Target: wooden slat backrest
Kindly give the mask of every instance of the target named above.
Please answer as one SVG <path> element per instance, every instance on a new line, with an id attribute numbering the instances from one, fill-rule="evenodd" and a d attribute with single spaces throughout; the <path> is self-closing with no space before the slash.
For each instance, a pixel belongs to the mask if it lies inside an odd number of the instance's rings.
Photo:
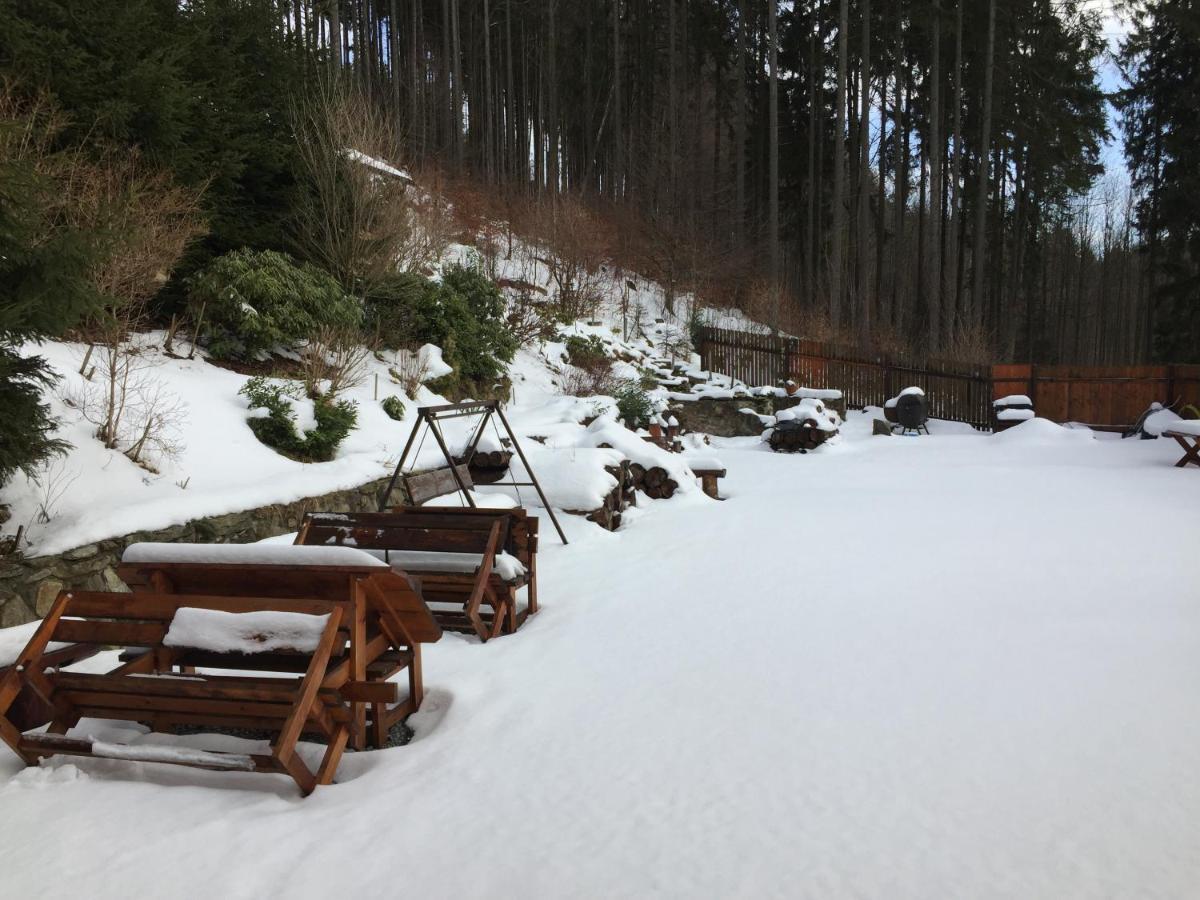
<path id="1" fill-rule="evenodd" d="M 335 604 L 309 599 L 290 599 L 169 594 L 139 592 L 131 593 L 72 591 L 66 593 L 68 600 L 66 612 L 55 624 L 53 635 L 54 641 L 98 644 L 131 647 L 160 647 L 178 610 L 186 607 L 238 613 L 263 611 L 300 613 L 310 615 L 329 615 Z"/>
<path id="2" fill-rule="evenodd" d="M 212 595 L 236 598 L 241 595 L 250 595 L 278 600 L 317 598 L 321 601 L 343 605 L 355 602 L 355 584 L 365 581 L 373 583 L 405 623 L 413 640 L 419 642 L 434 642 L 440 638 L 441 631 L 420 596 L 406 577 L 382 566 L 297 566 L 285 564 L 250 564 L 222 565 L 207 563 L 122 563 L 117 574 L 135 590 L 165 584 L 170 592 L 185 595 Z"/>
<path id="3" fill-rule="evenodd" d="M 418 506 L 431 499 L 459 491 L 459 480 L 468 490 L 474 486 L 466 465 L 456 465 L 453 470 L 448 467 L 402 477 L 411 503 Z M 455 479 L 455 471 L 458 475 L 458 480 Z"/>
<path id="4" fill-rule="evenodd" d="M 502 544 L 503 549 L 513 555 L 528 568 L 531 556 L 537 550 L 538 519 L 523 508 L 491 509 L 449 507 L 437 509 L 437 513 L 449 519 L 461 522 L 476 520 L 480 523 L 479 527 L 484 527 L 484 523 L 490 524 L 496 516 L 505 516 L 509 522 L 506 539 Z M 402 516 L 425 515 L 428 507 L 418 510 L 396 506 L 390 512 L 374 514 L 381 516 Z"/>
<path id="5" fill-rule="evenodd" d="M 501 546 L 506 541 L 508 517 L 493 511 L 491 515 L 466 517 L 449 515 L 442 512 L 415 511 L 401 515 L 379 513 L 325 518 L 316 513 L 309 516 L 301 533 L 302 542 L 311 546 L 329 546 L 346 545 L 360 549 L 471 553 L 480 554 L 487 550 L 492 529 L 497 521 L 502 523 Z"/>

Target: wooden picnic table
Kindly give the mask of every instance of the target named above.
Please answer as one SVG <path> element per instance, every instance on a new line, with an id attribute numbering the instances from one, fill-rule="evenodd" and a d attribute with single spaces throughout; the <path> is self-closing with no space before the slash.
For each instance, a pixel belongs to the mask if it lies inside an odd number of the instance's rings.
<path id="1" fill-rule="evenodd" d="M 1191 464 L 1200 466 L 1200 420 L 1182 420 L 1172 424 L 1170 428 L 1163 431 L 1163 436 L 1172 438 L 1184 449 L 1184 454 L 1175 465 L 1181 468 Z"/>

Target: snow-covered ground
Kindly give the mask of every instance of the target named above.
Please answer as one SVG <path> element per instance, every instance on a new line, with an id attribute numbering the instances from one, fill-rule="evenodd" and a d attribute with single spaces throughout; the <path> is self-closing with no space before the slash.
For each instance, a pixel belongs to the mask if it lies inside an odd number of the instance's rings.
<path id="1" fill-rule="evenodd" d="M 1200 584 L 1196 568 L 1200 476 L 1174 467 L 1174 442 L 1098 439 L 1033 420 L 994 438 L 934 422 L 930 438 L 871 438 L 869 417 L 854 413 L 840 438 L 808 456 L 770 455 L 756 439 L 721 440 L 714 449 L 728 469 L 722 504 L 694 492 L 629 513 L 616 534 L 567 516 L 569 547 L 542 528 L 540 612 L 518 634 L 483 644 L 450 634 L 428 650 L 424 669 L 429 694 L 410 746 L 345 756 L 337 782 L 302 800 L 285 777 L 214 773 L 147 763 L 61 759 L 27 771 L 0 752 L 0 895 L 15 896 L 256 898 L 402 894 L 414 897 L 1188 898 L 1200 884 Z M 153 737 L 148 742 L 256 751 L 257 745 L 225 736 Z M 131 727 L 85 721 L 80 732 L 127 740 Z"/>

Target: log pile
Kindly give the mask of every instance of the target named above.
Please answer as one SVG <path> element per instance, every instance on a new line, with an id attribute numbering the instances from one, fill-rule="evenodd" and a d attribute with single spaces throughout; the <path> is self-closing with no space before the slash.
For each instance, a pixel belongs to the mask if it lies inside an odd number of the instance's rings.
<path id="1" fill-rule="evenodd" d="M 629 467 L 633 490 L 642 490 L 650 499 L 670 499 L 678 488 L 678 483 L 672 479 L 666 469 L 658 466 L 654 466 L 647 468 L 633 462 Z"/>
<path id="2" fill-rule="evenodd" d="M 805 453 L 818 447 L 832 434 L 821 429 L 815 419 L 808 418 L 803 420 L 792 420 L 779 422 L 773 427 L 768 443 L 774 452 Z"/>
<path id="3" fill-rule="evenodd" d="M 498 482 L 506 476 L 513 454 L 512 450 L 503 450 L 491 451 L 476 451 L 469 464 L 469 471 L 474 484 L 493 484 Z M 462 458 L 456 458 L 456 464 L 462 464 Z"/>
<path id="4" fill-rule="evenodd" d="M 624 459 L 619 465 L 604 467 L 618 482 L 605 498 L 601 506 L 594 510 L 567 510 L 573 514 L 582 515 L 590 521 L 594 522 L 607 530 L 614 531 L 620 526 L 623 511 L 634 503 L 634 493 L 630 471 L 630 463 Z"/>

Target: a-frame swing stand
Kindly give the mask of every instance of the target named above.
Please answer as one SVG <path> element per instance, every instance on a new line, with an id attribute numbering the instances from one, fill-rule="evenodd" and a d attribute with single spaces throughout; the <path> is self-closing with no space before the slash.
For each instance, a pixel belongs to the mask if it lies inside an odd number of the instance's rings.
<path id="1" fill-rule="evenodd" d="M 564 545 L 569 543 L 498 401 L 488 400 L 418 408 L 418 416 L 393 474 L 379 501 L 379 511 L 385 511 L 397 481 L 401 476 L 417 438 L 423 428 L 432 434 L 446 461 L 447 470 L 456 490 L 461 493 L 465 503 L 472 508 L 476 506 L 469 489 L 471 485 L 466 470 L 474 457 L 486 426 L 490 422 L 499 434 L 491 416 L 497 416 L 514 450 L 529 476 L 529 482 L 517 482 L 514 475 L 512 481 L 496 483 L 516 487 L 533 487 Z M 462 455 L 461 462 L 456 464 L 438 424 L 443 421 L 468 416 L 481 416 Z"/>

